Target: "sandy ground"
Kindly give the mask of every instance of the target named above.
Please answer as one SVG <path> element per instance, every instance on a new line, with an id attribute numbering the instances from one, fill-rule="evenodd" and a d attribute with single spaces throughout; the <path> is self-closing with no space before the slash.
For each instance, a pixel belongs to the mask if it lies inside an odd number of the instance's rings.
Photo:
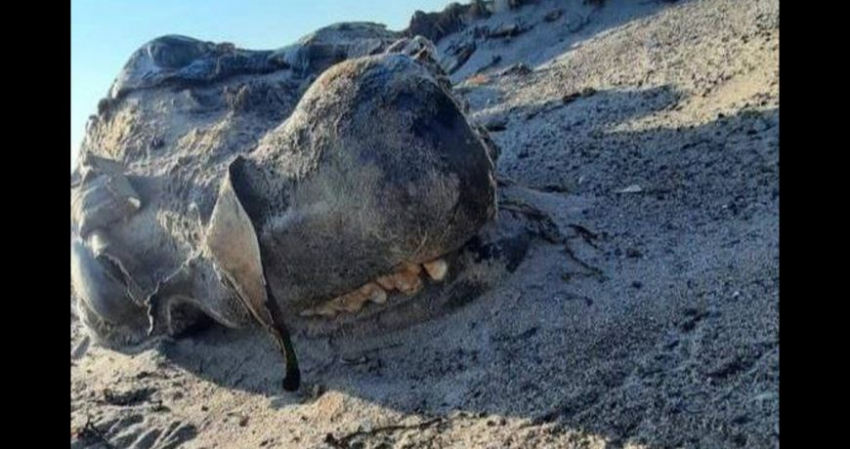
<path id="1" fill-rule="evenodd" d="M 470 101 L 473 119 L 489 126 L 502 150 L 499 175 L 529 188 L 570 238 L 567 251 L 538 241 L 520 267 L 497 287 L 452 314 L 390 334 L 361 339 L 296 340 L 307 384 L 296 394 L 282 392 L 280 357 L 261 331 L 213 329 L 184 340 L 152 342 L 125 355 L 93 345 L 71 312 L 72 447 L 196 448 L 351 447 L 375 448 L 498 447 L 778 447 L 778 270 L 778 0 L 713 0 L 668 2 L 607 1 L 601 8 L 578 1 L 548 1 L 492 17 L 438 42 L 444 54 L 475 38 L 474 27 L 517 23 L 530 29 L 512 38 L 477 38 L 475 53 L 451 76 Z M 520 61 L 533 70 L 504 70 Z"/>

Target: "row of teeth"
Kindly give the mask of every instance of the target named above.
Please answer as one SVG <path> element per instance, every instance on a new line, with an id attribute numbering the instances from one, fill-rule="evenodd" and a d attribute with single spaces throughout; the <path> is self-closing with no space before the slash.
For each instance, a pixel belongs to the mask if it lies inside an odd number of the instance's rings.
<path id="1" fill-rule="evenodd" d="M 380 277 L 373 282 L 369 282 L 356 290 L 328 301 L 318 307 L 305 310 L 300 313 L 301 316 L 308 317 L 318 316 L 319 317 L 332 318 L 341 313 L 355 313 L 361 310 L 366 303 L 371 302 L 377 304 L 387 303 L 388 293 L 397 291 L 409 297 L 417 294 L 424 286 L 420 273 L 424 270 L 432 281 L 440 281 L 444 279 L 448 270 L 448 263 L 441 258 L 420 265 L 408 264 L 399 272 L 389 275 Z"/>

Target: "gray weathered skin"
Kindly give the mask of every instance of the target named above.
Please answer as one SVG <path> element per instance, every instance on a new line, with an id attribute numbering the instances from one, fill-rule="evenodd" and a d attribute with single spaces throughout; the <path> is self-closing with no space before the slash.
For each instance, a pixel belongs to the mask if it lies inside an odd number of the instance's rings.
<path id="1" fill-rule="evenodd" d="M 337 59 L 379 53 L 389 48 L 394 34 L 369 23 L 323 29 L 296 45 L 307 64 L 291 65 L 290 48 L 276 52 L 252 52 L 176 36 L 155 39 L 135 53 L 117 79 L 97 116 L 90 119 L 78 167 L 72 177 L 72 284 L 83 320 L 101 342 L 117 348 L 154 334 L 176 334 L 205 316 L 229 327 L 245 327 L 256 321 L 274 333 L 267 291 L 284 318 L 295 330 L 332 331 L 353 323 L 352 316 L 334 320 L 300 317 L 302 312 L 408 264 L 419 264 L 446 255 L 453 267 L 446 285 L 427 289 L 416 298 L 373 305 L 359 317 L 372 323 L 362 329 L 387 328 L 422 316 L 425 308 L 408 307 L 420 298 L 436 305 L 457 298 L 445 290 L 480 275 L 460 272 L 474 254 L 457 252 L 495 216 L 494 147 L 484 131 L 470 126 L 433 56 L 433 46 L 424 39 L 406 39 L 385 53 L 333 64 Z M 396 318 L 382 313 L 397 308 Z"/>

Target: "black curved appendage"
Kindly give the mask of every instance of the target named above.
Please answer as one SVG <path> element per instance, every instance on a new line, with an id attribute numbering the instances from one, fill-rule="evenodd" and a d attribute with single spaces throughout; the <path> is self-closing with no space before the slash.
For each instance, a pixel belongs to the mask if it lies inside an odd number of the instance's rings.
<path id="1" fill-rule="evenodd" d="M 285 376 L 283 382 L 283 388 L 287 391 L 295 391 L 300 387 L 301 379 L 300 370 L 289 332 L 282 318 L 280 310 L 272 293 L 268 283 L 266 283 L 267 301 L 267 308 L 272 318 L 273 324 L 271 331 L 280 349 L 283 353 L 285 362 Z"/>

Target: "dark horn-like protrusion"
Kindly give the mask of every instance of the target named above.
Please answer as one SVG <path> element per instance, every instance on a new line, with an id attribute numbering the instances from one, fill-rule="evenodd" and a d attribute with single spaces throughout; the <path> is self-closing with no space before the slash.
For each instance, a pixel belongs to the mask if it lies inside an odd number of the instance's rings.
<path id="1" fill-rule="evenodd" d="M 206 236 L 206 248 L 245 307 L 272 336 L 282 352 L 286 363 L 286 376 L 284 380 L 284 388 L 288 391 L 295 391 L 300 384 L 300 373 L 290 336 L 267 283 L 259 245 L 255 229 L 233 186 L 230 173 L 221 185 L 218 199 L 212 214 Z"/>

